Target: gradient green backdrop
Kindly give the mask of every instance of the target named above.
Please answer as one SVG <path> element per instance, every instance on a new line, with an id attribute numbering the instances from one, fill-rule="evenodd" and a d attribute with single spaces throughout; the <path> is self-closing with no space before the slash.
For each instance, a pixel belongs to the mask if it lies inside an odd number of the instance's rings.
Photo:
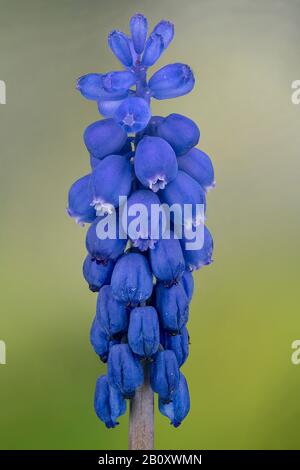
<path id="1" fill-rule="evenodd" d="M 176 24 L 176 38 L 158 65 L 180 61 L 191 64 L 197 80 L 193 93 L 180 99 L 154 103 L 153 112 L 165 114 L 177 112 L 191 116 L 201 127 L 201 147 L 211 155 L 215 164 L 217 189 L 208 196 L 208 225 L 215 238 L 215 263 L 196 274 L 196 289 L 190 315 L 191 353 L 184 370 L 189 382 L 192 405 L 190 415 L 178 430 L 174 430 L 166 419 L 156 414 L 155 439 L 156 449 L 300 448 L 299 428 L 300 414 L 300 368 L 291 364 L 291 342 L 300 338 L 299 289 L 299 251 L 300 106 L 291 104 L 291 81 L 300 78 L 300 2 L 272 0 L 149 0 L 145 1 L 113 0 L 0 0 L 0 78 L 7 84 L 7 105 L 0 105 L 1 184 L 0 337 L 7 345 L 7 366 L 0 365 L 0 447 L 4 449 L 125 449 L 127 445 L 127 416 L 116 430 L 106 430 L 93 413 L 93 394 L 96 378 L 103 370 L 89 344 L 89 330 L 94 311 L 95 296 L 88 291 L 81 275 L 85 232 L 65 215 L 67 191 L 72 181 L 88 171 L 89 161 L 82 140 L 83 129 L 98 118 L 95 104 L 84 100 L 75 90 L 75 79 L 84 73 L 114 70 L 119 66 L 105 44 L 107 35 L 112 28 L 127 29 L 130 15 L 140 10 L 149 17 L 152 25 L 163 17 Z"/>

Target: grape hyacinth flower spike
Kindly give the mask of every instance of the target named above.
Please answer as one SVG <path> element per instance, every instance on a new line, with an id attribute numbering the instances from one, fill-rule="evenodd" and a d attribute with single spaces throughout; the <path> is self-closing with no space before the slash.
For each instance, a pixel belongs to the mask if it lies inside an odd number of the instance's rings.
<path id="1" fill-rule="evenodd" d="M 190 399 L 187 381 L 180 369 L 188 358 L 190 347 L 187 327 L 191 301 L 195 287 L 193 272 L 212 262 L 213 237 L 204 224 L 207 191 L 215 186 L 214 169 L 210 157 L 197 147 L 200 139 L 200 131 L 196 123 L 188 117 L 178 113 L 162 116 L 152 115 L 152 101 L 177 98 L 191 92 L 195 84 L 194 74 L 187 64 L 178 62 L 164 66 L 151 75 L 150 69 L 166 51 L 174 37 L 174 24 L 162 19 L 151 31 L 146 16 L 137 12 L 129 21 L 129 34 L 114 29 L 108 36 L 108 45 L 120 64 L 112 71 L 98 71 L 82 75 L 77 81 L 76 88 L 84 98 L 95 103 L 96 109 L 104 118 L 87 125 L 83 137 L 87 152 L 87 173 L 73 183 L 69 191 L 67 212 L 79 225 L 90 224 L 86 234 L 87 254 L 83 264 L 83 275 L 91 291 L 98 293 L 90 334 L 91 345 L 103 363 L 107 363 L 107 374 L 98 377 L 94 398 L 94 406 L 97 417 L 109 428 L 117 427 L 118 420 L 126 411 L 126 400 L 130 400 L 129 435 L 129 448 L 133 450 L 153 450 L 154 428 L 153 422 L 154 408 L 153 392 L 157 393 L 159 411 L 168 418 L 174 427 L 178 427 L 189 413 Z M 203 233 L 201 243 L 191 249 L 192 241 L 188 233 Z"/>

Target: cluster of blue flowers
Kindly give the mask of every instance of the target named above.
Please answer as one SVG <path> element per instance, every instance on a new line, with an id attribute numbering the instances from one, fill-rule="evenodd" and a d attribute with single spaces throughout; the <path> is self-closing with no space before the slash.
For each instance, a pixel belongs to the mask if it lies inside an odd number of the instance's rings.
<path id="1" fill-rule="evenodd" d="M 84 141 L 90 156 L 91 171 L 73 184 L 69 192 L 68 214 L 81 224 L 90 223 L 86 238 L 87 256 L 83 265 L 83 274 L 91 290 L 98 293 L 96 312 L 90 335 L 93 348 L 103 362 L 107 362 L 107 374 L 97 380 L 95 395 L 95 411 L 108 428 L 117 426 L 117 418 L 126 412 L 126 399 L 131 399 L 144 380 L 144 363 L 150 364 L 150 380 L 153 391 L 159 395 L 159 409 L 176 428 L 189 413 L 190 403 L 187 381 L 180 369 L 189 354 L 189 335 L 186 327 L 194 285 L 192 272 L 211 262 L 213 243 L 209 230 L 204 227 L 204 245 L 198 250 L 186 250 L 184 238 L 151 238 L 148 233 L 135 238 L 126 237 L 98 238 L 97 227 L 99 222 L 114 213 L 120 214 L 120 197 L 127 197 L 128 216 L 124 225 L 129 223 L 131 205 L 140 203 L 149 208 L 154 204 L 206 205 L 206 192 L 214 183 L 214 172 L 210 157 L 196 147 L 201 133 L 193 121 L 181 114 L 172 114 L 166 117 L 151 116 L 150 98 L 160 100 L 178 97 L 190 92 L 194 86 L 194 76 L 189 66 L 181 63 L 166 65 L 147 79 L 148 68 L 155 64 L 173 39 L 174 31 L 173 24 L 162 19 L 148 37 L 148 20 L 141 14 L 135 14 L 130 21 L 131 36 L 115 30 L 110 33 L 108 39 L 109 46 L 122 65 L 124 70 L 103 74 L 91 73 L 80 78 L 76 87 L 85 98 L 96 101 L 99 111 L 105 118 L 88 126 L 84 133 Z M 191 223 L 194 227 L 199 221 L 193 212 Z"/>

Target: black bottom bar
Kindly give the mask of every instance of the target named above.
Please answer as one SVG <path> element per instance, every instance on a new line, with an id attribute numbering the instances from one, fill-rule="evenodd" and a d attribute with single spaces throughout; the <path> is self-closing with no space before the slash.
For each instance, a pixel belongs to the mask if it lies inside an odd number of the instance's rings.
<path id="1" fill-rule="evenodd" d="M 0 452 L 0 468 L 6 468 L 30 465 L 39 467 L 66 464 L 84 468 L 99 467 L 106 465 L 114 465 L 124 468 L 134 468 L 141 465 L 200 465 L 207 467 L 219 465 L 220 467 L 224 465 L 237 466 L 241 468 L 246 465 L 272 464 L 283 465 L 285 466 L 290 463 L 300 463 L 300 451 L 294 451 L 203 451 L 198 450 L 180 451 L 169 450 L 159 451 L 89 451 L 6 451 L 4 450 Z"/>

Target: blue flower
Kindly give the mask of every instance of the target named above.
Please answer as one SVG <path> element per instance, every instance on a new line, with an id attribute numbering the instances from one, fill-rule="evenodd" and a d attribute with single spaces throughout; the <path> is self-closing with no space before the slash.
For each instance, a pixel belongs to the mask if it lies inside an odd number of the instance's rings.
<path id="1" fill-rule="evenodd" d="M 135 173 L 140 182 L 146 187 L 148 187 L 156 192 L 160 189 L 164 189 L 168 183 L 172 181 L 176 178 L 178 170 L 176 155 L 170 145 L 164 140 L 158 137 L 145 136 L 138 144 L 135 155 L 134 164 Z"/>
<path id="2" fill-rule="evenodd" d="M 128 312 L 125 306 L 117 301 L 113 296 L 111 287 L 110 285 L 106 285 L 101 288 L 97 299 L 96 312 L 96 316 L 98 321 L 100 325 L 105 331 L 110 338 L 119 337 L 127 331 L 128 323 Z"/>
<path id="3" fill-rule="evenodd" d="M 113 71 L 101 76 L 104 89 L 108 93 L 116 93 L 121 92 L 122 97 L 124 96 L 124 92 L 134 85 L 136 81 L 135 74 L 130 71 Z"/>
<path id="4" fill-rule="evenodd" d="M 170 64 L 163 67 L 152 76 L 149 81 L 149 87 L 153 97 L 159 100 L 173 98 L 187 94 L 193 89 L 195 81 L 193 73 L 189 66 L 181 63 L 176 63 L 174 64 Z"/>
<path id="5" fill-rule="evenodd" d="M 94 405 L 95 411 L 99 419 L 105 424 L 107 428 L 113 428 L 119 424 L 116 420 L 122 415 L 126 412 L 126 402 L 119 391 L 110 386 L 108 382 L 107 376 L 104 375 L 99 377 L 96 383 L 96 386 L 94 398 Z"/>
<path id="6" fill-rule="evenodd" d="M 193 295 L 194 289 L 194 279 L 191 271 L 187 270 L 186 269 L 181 278 L 181 282 L 183 286 L 189 302 L 191 301 Z"/>
<path id="7" fill-rule="evenodd" d="M 75 219 L 78 224 L 91 223 L 96 217 L 96 213 L 95 209 L 91 205 L 92 200 L 91 175 L 89 174 L 83 177 L 74 182 L 69 191 L 68 198 L 68 206 L 67 211 L 70 216 Z"/>
<path id="8" fill-rule="evenodd" d="M 214 169 L 210 158 L 207 154 L 197 148 L 193 148 L 189 151 L 183 155 L 178 158 L 178 166 L 180 170 L 182 170 L 188 174 L 200 184 L 205 191 L 207 191 L 215 186 L 214 175 Z"/>
<path id="9" fill-rule="evenodd" d="M 88 254 L 84 261 L 83 268 L 83 274 L 85 279 L 88 284 L 91 291 L 95 292 L 99 291 L 102 286 L 110 283 L 110 281 L 114 265 L 114 261 L 109 261 L 100 263 L 95 260 Z"/>
<path id="10" fill-rule="evenodd" d="M 152 276 L 147 259 L 142 255 L 138 253 L 128 253 L 119 258 L 114 268 L 111 280 L 112 292 L 117 300 L 125 304 L 138 305 L 139 303 L 144 302 L 151 296 L 153 288 Z"/>
<path id="11" fill-rule="evenodd" d="M 159 399 L 159 408 L 160 412 L 171 420 L 171 423 L 175 428 L 179 426 L 184 419 L 188 415 L 190 408 L 190 400 L 188 386 L 184 375 L 180 372 L 180 377 L 178 389 L 174 394 L 173 398 L 171 402 L 166 404 L 162 399 Z"/>
<path id="12" fill-rule="evenodd" d="M 130 319 L 128 331 L 128 343 L 133 352 L 139 356 L 146 358 L 149 358 L 157 352 L 160 342 L 159 325 L 157 312 L 154 307 L 149 306 L 144 307 L 138 307 L 132 310 L 130 314 Z"/>
<path id="13" fill-rule="evenodd" d="M 132 171 L 130 161 L 123 156 L 117 155 L 109 155 L 104 159 L 94 168 L 91 181 L 92 181 L 93 199 L 92 203 L 95 208 L 98 215 L 109 213 L 113 213 L 114 209 L 119 206 L 119 200 L 120 196 L 127 196 L 130 194 L 132 183 Z"/>
<path id="14" fill-rule="evenodd" d="M 118 213 L 115 213 L 110 216 L 103 216 L 96 219 L 90 226 L 87 232 L 86 237 L 86 246 L 87 250 L 92 258 L 98 261 L 102 262 L 106 262 L 109 260 L 116 260 L 124 251 L 127 243 L 127 239 L 119 237 Z M 116 224 L 115 236 L 111 237 L 104 238 L 100 238 L 99 225 L 101 221 L 105 221 L 107 218 L 108 222 L 111 218 Z"/>
<path id="15" fill-rule="evenodd" d="M 129 399 L 133 397 L 137 388 L 142 385 L 144 378 L 143 369 L 138 359 L 134 356 L 129 347 L 128 344 L 120 344 L 112 347 L 109 354 L 108 365 L 108 376 L 109 384 L 116 389 L 119 390 L 123 397 Z"/>
<path id="16" fill-rule="evenodd" d="M 161 20 L 155 27 L 153 31 L 153 33 L 155 33 L 159 35 L 163 38 L 164 47 L 165 49 L 168 47 L 174 36 L 174 24 L 169 21 L 163 20 Z"/>
<path id="17" fill-rule="evenodd" d="M 143 52 L 147 36 L 148 28 L 148 23 L 147 18 L 143 15 L 138 13 L 131 17 L 130 22 L 130 27 L 133 45 L 136 53 L 139 54 Z"/>
<path id="18" fill-rule="evenodd" d="M 162 239 L 158 240 L 154 247 L 149 251 L 149 258 L 152 271 L 158 280 L 171 284 L 180 279 L 185 269 L 185 263 L 181 247 L 179 240 L 174 238 L 174 234 L 170 231 L 171 237 L 170 239 Z"/>
<path id="19" fill-rule="evenodd" d="M 172 350 L 175 354 L 178 362 L 178 366 L 181 367 L 185 362 L 188 356 L 189 352 L 189 336 L 186 327 L 183 327 L 178 335 L 172 335 L 166 332 L 165 331 L 162 340 L 163 345 L 165 349 Z"/>
<path id="20" fill-rule="evenodd" d="M 203 214 L 206 208 L 206 198 L 205 193 L 201 186 L 191 177 L 184 172 L 179 170 L 176 178 L 167 185 L 165 189 L 159 192 L 159 196 L 162 202 L 171 206 L 176 203 L 181 209 L 182 217 L 176 224 L 184 225 L 190 228 L 193 226 L 198 226 L 203 220 Z M 185 212 L 186 205 L 189 205 L 191 214 Z M 199 211 L 197 211 L 197 205 L 199 205 Z"/>
<path id="21" fill-rule="evenodd" d="M 150 109 L 148 103 L 144 99 L 136 97 L 128 97 L 127 99 L 123 100 L 116 110 L 114 118 L 127 132 L 138 132 L 144 129 L 147 125 L 150 119 L 151 115 Z"/>
<path id="22" fill-rule="evenodd" d="M 158 124 L 157 132 L 160 137 L 164 139 L 171 145 L 175 152 L 177 156 L 183 155 L 196 145 L 199 141 L 200 137 L 200 131 L 197 125 L 190 119 L 182 115 L 173 113 L 168 116 L 162 121 Z"/>
<path id="23" fill-rule="evenodd" d="M 174 284 L 170 287 L 165 287 L 160 281 L 156 286 L 155 292 L 156 298 L 156 306 L 162 326 L 166 331 L 172 334 L 179 334 L 181 329 L 187 323 L 189 314 L 189 304 L 187 296 L 181 283 Z"/>
<path id="24" fill-rule="evenodd" d="M 146 43 L 144 52 L 142 60 L 142 64 L 147 67 L 154 65 L 154 64 L 159 58 L 164 50 L 164 43 L 163 38 L 160 34 L 152 33 L 149 37 Z"/>
<path id="25" fill-rule="evenodd" d="M 90 341 L 93 347 L 95 352 L 100 358 L 102 362 L 106 363 L 111 349 L 114 345 L 118 343 L 118 341 L 114 339 L 112 341 L 106 331 L 102 328 L 98 321 L 96 316 L 93 321 L 92 326 L 90 332 Z"/>
<path id="26" fill-rule="evenodd" d="M 180 374 L 177 360 L 174 352 L 170 350 L 165 350 L 157 353 L 155 357 L 154 361 L 151 365 L 150 374 L 150 380 L 153 391 L 159 394 L 159 399 L 166 403 L 171 401 L 179 385 L 179 374 Z"/>
<path id="27" fill-rule="evenodd" d="M 79 78 L 77 81 L 76 87 L 85 98 L 91 100 L 97 100 L 100 96 L 101 90 L 103 85 L 102 84 L 102 74 L 92 73 L 90 73 Z"/>
<path id="28" fill-rule="evenodd" d="M 127 135 L 124 129 L 112 119 L 109 118 L 95 122 L 87 127 L 84 133 L 84 141 L 88 150 L 95 158 L 102 159 L 106 156 L 111 154 L 118 153 L 124 145 L 127 139 Z"/>
<path id="29" fill-rule="evenodd" d="M 131 67 L 133 65 L 133 61 L 128 37 L 122 32 L 115 30 L 109 33 L 108 40 L 108 44 L 112 51 L 121 63 L 122 64 L 127 67 Z"/>
<path id="30" fill-rule="evenodd" d="M 204 266 L 211 264 L 212 260 L 213 248 L 213 239 L 211 234 L 206 226 L 204 228 L 204 236 L 203 245 L 201 249 L 195 250 L 191 250 L 185 249 L 185 245 L 187 240 L 184 237 L 181 241 L 186 267 L 188 270 L 193 271 L 199 269 Z M 187 241 L 192 242 L 192 239 Z"/>
<path id="31" fill-rule="evenodd" d="M 163 234 L 165 230 L 165 221 L 160 213 L 153 210 L 156 208 L 160 208 L 160 201 L 157 195 L 151 191 L 141 189 L 132 193 L 127 202 L 127 206 L 122 207 L 122 227 L 125 233 L 127 233 L 133 243 L 133 246 L 138 248 L 142 251 L 146 251 L 149 247 L 153 247 L 156 242 Z"/>

